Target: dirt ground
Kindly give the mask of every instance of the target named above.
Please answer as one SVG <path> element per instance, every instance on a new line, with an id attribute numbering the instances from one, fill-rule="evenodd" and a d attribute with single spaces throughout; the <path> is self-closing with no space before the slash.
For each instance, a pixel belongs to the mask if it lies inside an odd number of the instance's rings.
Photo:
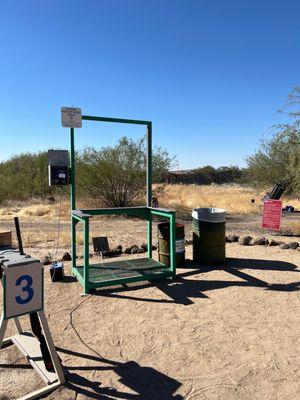
<path id="1" fill-rule="evenodd" d="M 211 400 L 296 400 L 300 398 L 300 357 L 299 328 L 300 250 L 282 250 L 277 247 L 252 246 L 246 247 L 233 243 L 226 246 L 228 260 L 225 265 L 212 268 L 198 266 L 188 261 L 183 268 L 178 269 L 177 279 L 173 280 L 114 287 L 101 290 L 95 295 L 81 297 L 82 288 L 71 275 L 69 263 L 65 263 L 66 277 L 64 282 L 50 283 L 49 270 L 45 270 L 45 310 L 56 347 L 63 362 L 68 382 L 65 386 L 46 397 L 47 399 L 78 400 L 88 399 Z M 43 385 L 39 378 L 13 346 L 0 351 L 0 399 L 15 399 Z M 109 221 L 101 223 L 101 234 L 114 234 L 111 244 L 140 244 L 144 239 L 144 224 L 136 220 L 120 220 L 115 233 L 116 224 Z M 239 218 L 228 221 L 228 232 L 243 230 Z M 26 249 L 29 254 L 41 257 L 45 255 L 46 245 Z M 192 246 L 187 246 L 186 258 L 191 259 Z M 21 317 L 22 324 L 28 327 L 28 317 Z M 13 332 L 13 325 L 10 321 L 8 334 Z M 190 236 L 190 221 L 187 225 L 187 236 Z M 256 234 L 259 230 L 253 221 L 253 229 Z M 252 229 L 247 222 L 247 234 Z"/>

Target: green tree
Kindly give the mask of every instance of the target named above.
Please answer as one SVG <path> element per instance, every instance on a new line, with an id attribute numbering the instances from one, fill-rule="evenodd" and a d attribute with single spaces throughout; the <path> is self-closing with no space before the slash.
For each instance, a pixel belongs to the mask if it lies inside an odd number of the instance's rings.
<path id="1" fill-rule="evenodd" d="M 41 152 L 37 153 L 26 153 L 14 156 L 8 160 L 0 163 L 0 202 L 6 200 L 12 199 L 21 200 L 25 200 L 31 197 L 45 197 L 51 193 L 51 189 L 48 187 L 47 152 Z"/>
<path id="2" fill-rule="evenodd" d="M 288 193 L 300 193 L 300 141 L 299 118 L 300 112 L 297 108 L 300 103 L 300 88 L 295 88 L 289 96 L 288 107 L 293 108 L 293 110 L 286 113 L 292 118 L 292 122 L 288 124 L 275 125 L 274 129 L 274 133 L 271 139 L 261 141 L 258 151 L 254 155 L 247 157 L 248 170 L 250 181 L 257 186 L 264 187 L 267 185 L 273 185 L 280 182 L 284 184 L 287 188 Z"/>
<path id="3" fill-rule="evenodd" d="M 97 150 L 93 148 L 87 148 L 77 155 L 77 176 L 78 188 L 82 196 L 90 198 L 97 204 L 101 204 L 111 207 L 123 207 L 131 204 L 142 196 L 145 192 L 146 169 L 145 144 L 144 139 L 136 141 L 123 137 L 119 141 L 115 147 L 110 146 Z M 174 160 L 164 148 L 155 148 L 153 152 L 153 176 L 154 180 L 158 181 L 164 173 L 171 168 Z"/>

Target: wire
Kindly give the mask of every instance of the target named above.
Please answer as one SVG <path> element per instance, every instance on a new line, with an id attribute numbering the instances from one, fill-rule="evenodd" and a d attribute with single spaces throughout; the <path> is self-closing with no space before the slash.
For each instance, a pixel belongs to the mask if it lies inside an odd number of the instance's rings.
<path id="1" fill-rule="evenodd" d="M 62 190 L 59 190 L 59 208 L 57 218 L 57 234 L 56 247 L 54 256 L 54 260 L 56 260 L 58 250 L 59 246 L 60 238 L 61 220 L 61 216 L 62 200 Z M 54 254 L 54 249 L 53 252 Z"/>
<path id="2" fill-rule="evenodd" d="M 52 277 L 51 278 L 53 282 L 56 274 L 55 262 L 57 262 L 57 256 L 59 245 L 60 239 L 61 219 L 62 198 L 62 190 L 59 190 L 59 207 L 57 215 L 57 225 L 56 230 L 57 234 L 56 243 L 54 242 L 53 250 L 52 254 L 53 252 L 52 264 L 54 272 Z M 55 194 L 56 196 L 58 192 L 58 188 L 56 186 L 55 190 Z"/>
<path id="3" fill-rule="evenodd" d="M 49 254 L 52 256 L 52 262 L 54 259 L 54 251 L 55 253 L 56 242 L 54 238 L 53 242 L 52 253 Z M 55 186 L 54 193 L 54 197 L 56 203 L 57 193 L 57 186 Z M 56 216 L 56 221 L 58 217 L 58 213 Z"/>
<path id="4" fill-rule="evenodd" d="M 76 306 L 70 313 L 70 325 L 76 334 L 81 343 L 89 350 L 98 356 L 103 359 L 105 359 L 105 357 L 98 352 L 92 348 L 87 344 L 86 344 L 80 335 L 74 324 L 73 320 L 73 316 L 74 312 L 78 310 L 86 301 L 92 297 L 92 295 L 89 295 Z"/>

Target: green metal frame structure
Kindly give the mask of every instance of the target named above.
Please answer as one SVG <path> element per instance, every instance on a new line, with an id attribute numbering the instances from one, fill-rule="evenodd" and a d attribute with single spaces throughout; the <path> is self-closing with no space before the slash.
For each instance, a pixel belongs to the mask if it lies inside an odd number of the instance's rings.
<path id="1" fill-rule="evenodd" d="M 176 273 L 176 218 L 175 211 L 159 208 L 151 208 L 152 190 L 152 125 L 151 121 L 147 121 L 113 118 L 101 117 L 82 115 L 82 120 L 91 121 L 143 125 L 147 127 L 147 152 L 146 195 L 147 201 L 145 206 L 120 208 L 82 209 L 76 209 L 76 186 L 74 132 L 74 128 L 70 128 L 70 186 L 71 220 L 72 262 L 72 272 L 77 278 L 83 287 L 84 294 L 88 294 L 93 289 L 109 286 L 141 281 L 148 281 L 171 277 L 175 277 Z M 109 262 L 94 264 L 90 264 L 89 259 L 89 232 L 90 218 L 102 215 L 130 215 L 145 219 L 147 222 L 147 257 L 127 260 L 118 260 Z M 152 257 L 152 224 L 153 216 L 158 216 L 170 220 L 170 267 L 156 261 Z M 82 223 L 84 232 L 83 255 L 83 265 L 78 266 L 76 258 L 76 228 L 78 223 Z"/>

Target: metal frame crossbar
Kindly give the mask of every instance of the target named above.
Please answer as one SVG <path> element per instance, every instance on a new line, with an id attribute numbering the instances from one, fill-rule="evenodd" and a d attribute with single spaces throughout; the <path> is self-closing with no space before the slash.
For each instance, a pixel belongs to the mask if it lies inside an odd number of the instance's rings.
<path id="1" fill-rule="evenodd" d="M 166 209 L 151 207 L 152 193 L 152 121 L 147 121 L 82 115 L 82 120 L 103 122 L 144 125 L 147 129 L 147 150 L 146 189 L 146 205 L 137 207 L 110 208 L 92 209 L 76 209 L 75 149 L 74 140 L 74 128 L 70 128 L 70 174 L 71 230 L 72 252 L 72 271 L 75 275 L 83 287 L 85 295 L 92 289 L 131 282 L 146 281 L 176 276 L 176 251 L 175 238 L 176 234 L 175 221 L 176 218 L 175 211 Z M 129 215 L 145 219 L 147 222 L 147 258 L 139 259 L 129 265 L 127 260 L 121 261 L 90 265 L 89 258 L 89 238 L 90 218 L 103 215 Z M 170 220 L 170 267 L 152 259 L 152 222 L 153 216 L 158 216 Z M 82 223 L 84 232 L 83 255 L 83 265 L 78 267 L 76 259 L 76 227 L 78 223 Z"/>

